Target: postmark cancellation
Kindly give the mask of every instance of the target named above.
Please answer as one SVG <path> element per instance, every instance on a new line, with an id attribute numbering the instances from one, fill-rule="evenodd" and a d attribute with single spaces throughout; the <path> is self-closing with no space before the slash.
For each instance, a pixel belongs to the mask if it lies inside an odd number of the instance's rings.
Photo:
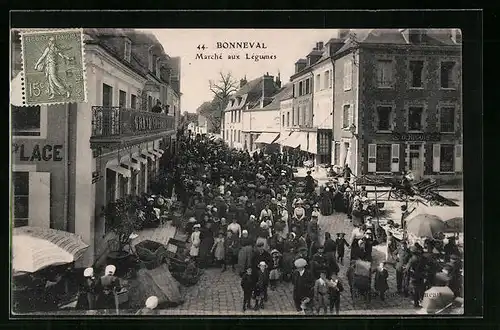
<path id="1" fill-rule="evenodd" d="M 20 35 L 21 41 L 21 52 L 23 68 L 22 72 L 23 104 L 27 106 L 75 102 L 86 102 L 87 97 L 83 35 L 83 29 L 61 29 L 57 30 L 21 31 Z"/>

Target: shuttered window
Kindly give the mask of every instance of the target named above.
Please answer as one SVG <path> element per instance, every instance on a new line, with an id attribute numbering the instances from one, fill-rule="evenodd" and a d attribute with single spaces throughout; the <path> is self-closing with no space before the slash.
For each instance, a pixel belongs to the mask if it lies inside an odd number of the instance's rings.
<path id="1" fill-rule="evenodd" d="M 344 105 L 343 108 L 343 128 L 348 128 L 350 125 L 351 109 L 350 105 Z"/>
<path id="2" fill-rule="evenodd" d="M 400 145 L 398 144 L 392 144 L 391 151 L 391 172 L 399 172 L 399 168 L 400 152 Z"/>
<path id="3" fill-rule="evenodd" d="M 376 167 L 377 149 L 377 145 L 375 144 L 369 144 L 368 147 L 368 171 L 369 173 L 373 173 L 376 172 Z"/>
<path id="4" fill-rule="evenodd" d="M 352 60 L 346 60 L 346 61 L 344 64 L 344 91 L 348 91 L 349 90 L 352 88 Z"/>

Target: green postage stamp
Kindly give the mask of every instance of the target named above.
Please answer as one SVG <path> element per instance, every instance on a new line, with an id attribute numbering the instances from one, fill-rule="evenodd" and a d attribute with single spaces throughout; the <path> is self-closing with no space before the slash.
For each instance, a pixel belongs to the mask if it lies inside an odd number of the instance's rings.
<path id="1" fill-rule="evenodd" d="M 24 102 L 26 106 L 75 102 L 86 102 L 86 80 L 83 35 L 83 29 L 61 29 L 58 30 L 21 31 L 21 39 L 23 71 Z"/>

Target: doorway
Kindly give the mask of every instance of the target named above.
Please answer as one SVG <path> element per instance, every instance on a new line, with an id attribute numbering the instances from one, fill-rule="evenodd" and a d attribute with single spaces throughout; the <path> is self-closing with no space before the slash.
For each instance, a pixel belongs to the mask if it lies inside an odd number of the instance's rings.
<path id="1" fill-rule="evenodd" d="M 419 181 L 421 179 L 423 172 L 423 164 L 421 154 L 422 156 L 422 145 L 420 144 L 410 144 L 409 147 L 409 169 L 413 174 L 415 181 Z"/>

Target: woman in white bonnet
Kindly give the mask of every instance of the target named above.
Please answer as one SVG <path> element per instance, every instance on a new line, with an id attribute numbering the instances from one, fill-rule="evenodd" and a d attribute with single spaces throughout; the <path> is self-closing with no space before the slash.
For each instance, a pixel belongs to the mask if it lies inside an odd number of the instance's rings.
<path id="1" fill-rule="evenodd" d="M 107 265 L 105 269 L 105 274 L 101 277 L 100 281 L 102 286 L 102 291 L 98 299 L 98 305 L 97 303 L 99 309 L 113 309 L 117 307 L 115 304 L 115 294 L 120 291 L 121 287 L 119 278 L 115 276 L 116 268 L 114 265 Z"/>
<path id="2" fill-rule="evenodd" d="M 159 300 L 156 296 L 151 296 L 146 300 L 145 305 L 145 307 L 139 310 L 136 314 L 137 315 L 155 315 L 157 306 L 158 306 Z"/>
<path id="3" fill-rule="evenodd" d="M 92 310 L 96 309 L 97 297 L 100 292 L 101 288 L 101 284 L 99 280 L 95 277 L 93 268 L 89 267 L 84 270 L 84 282 L 81 287 L 80 290 L 79 298 L 77 306 L 84 309 Z"/>

